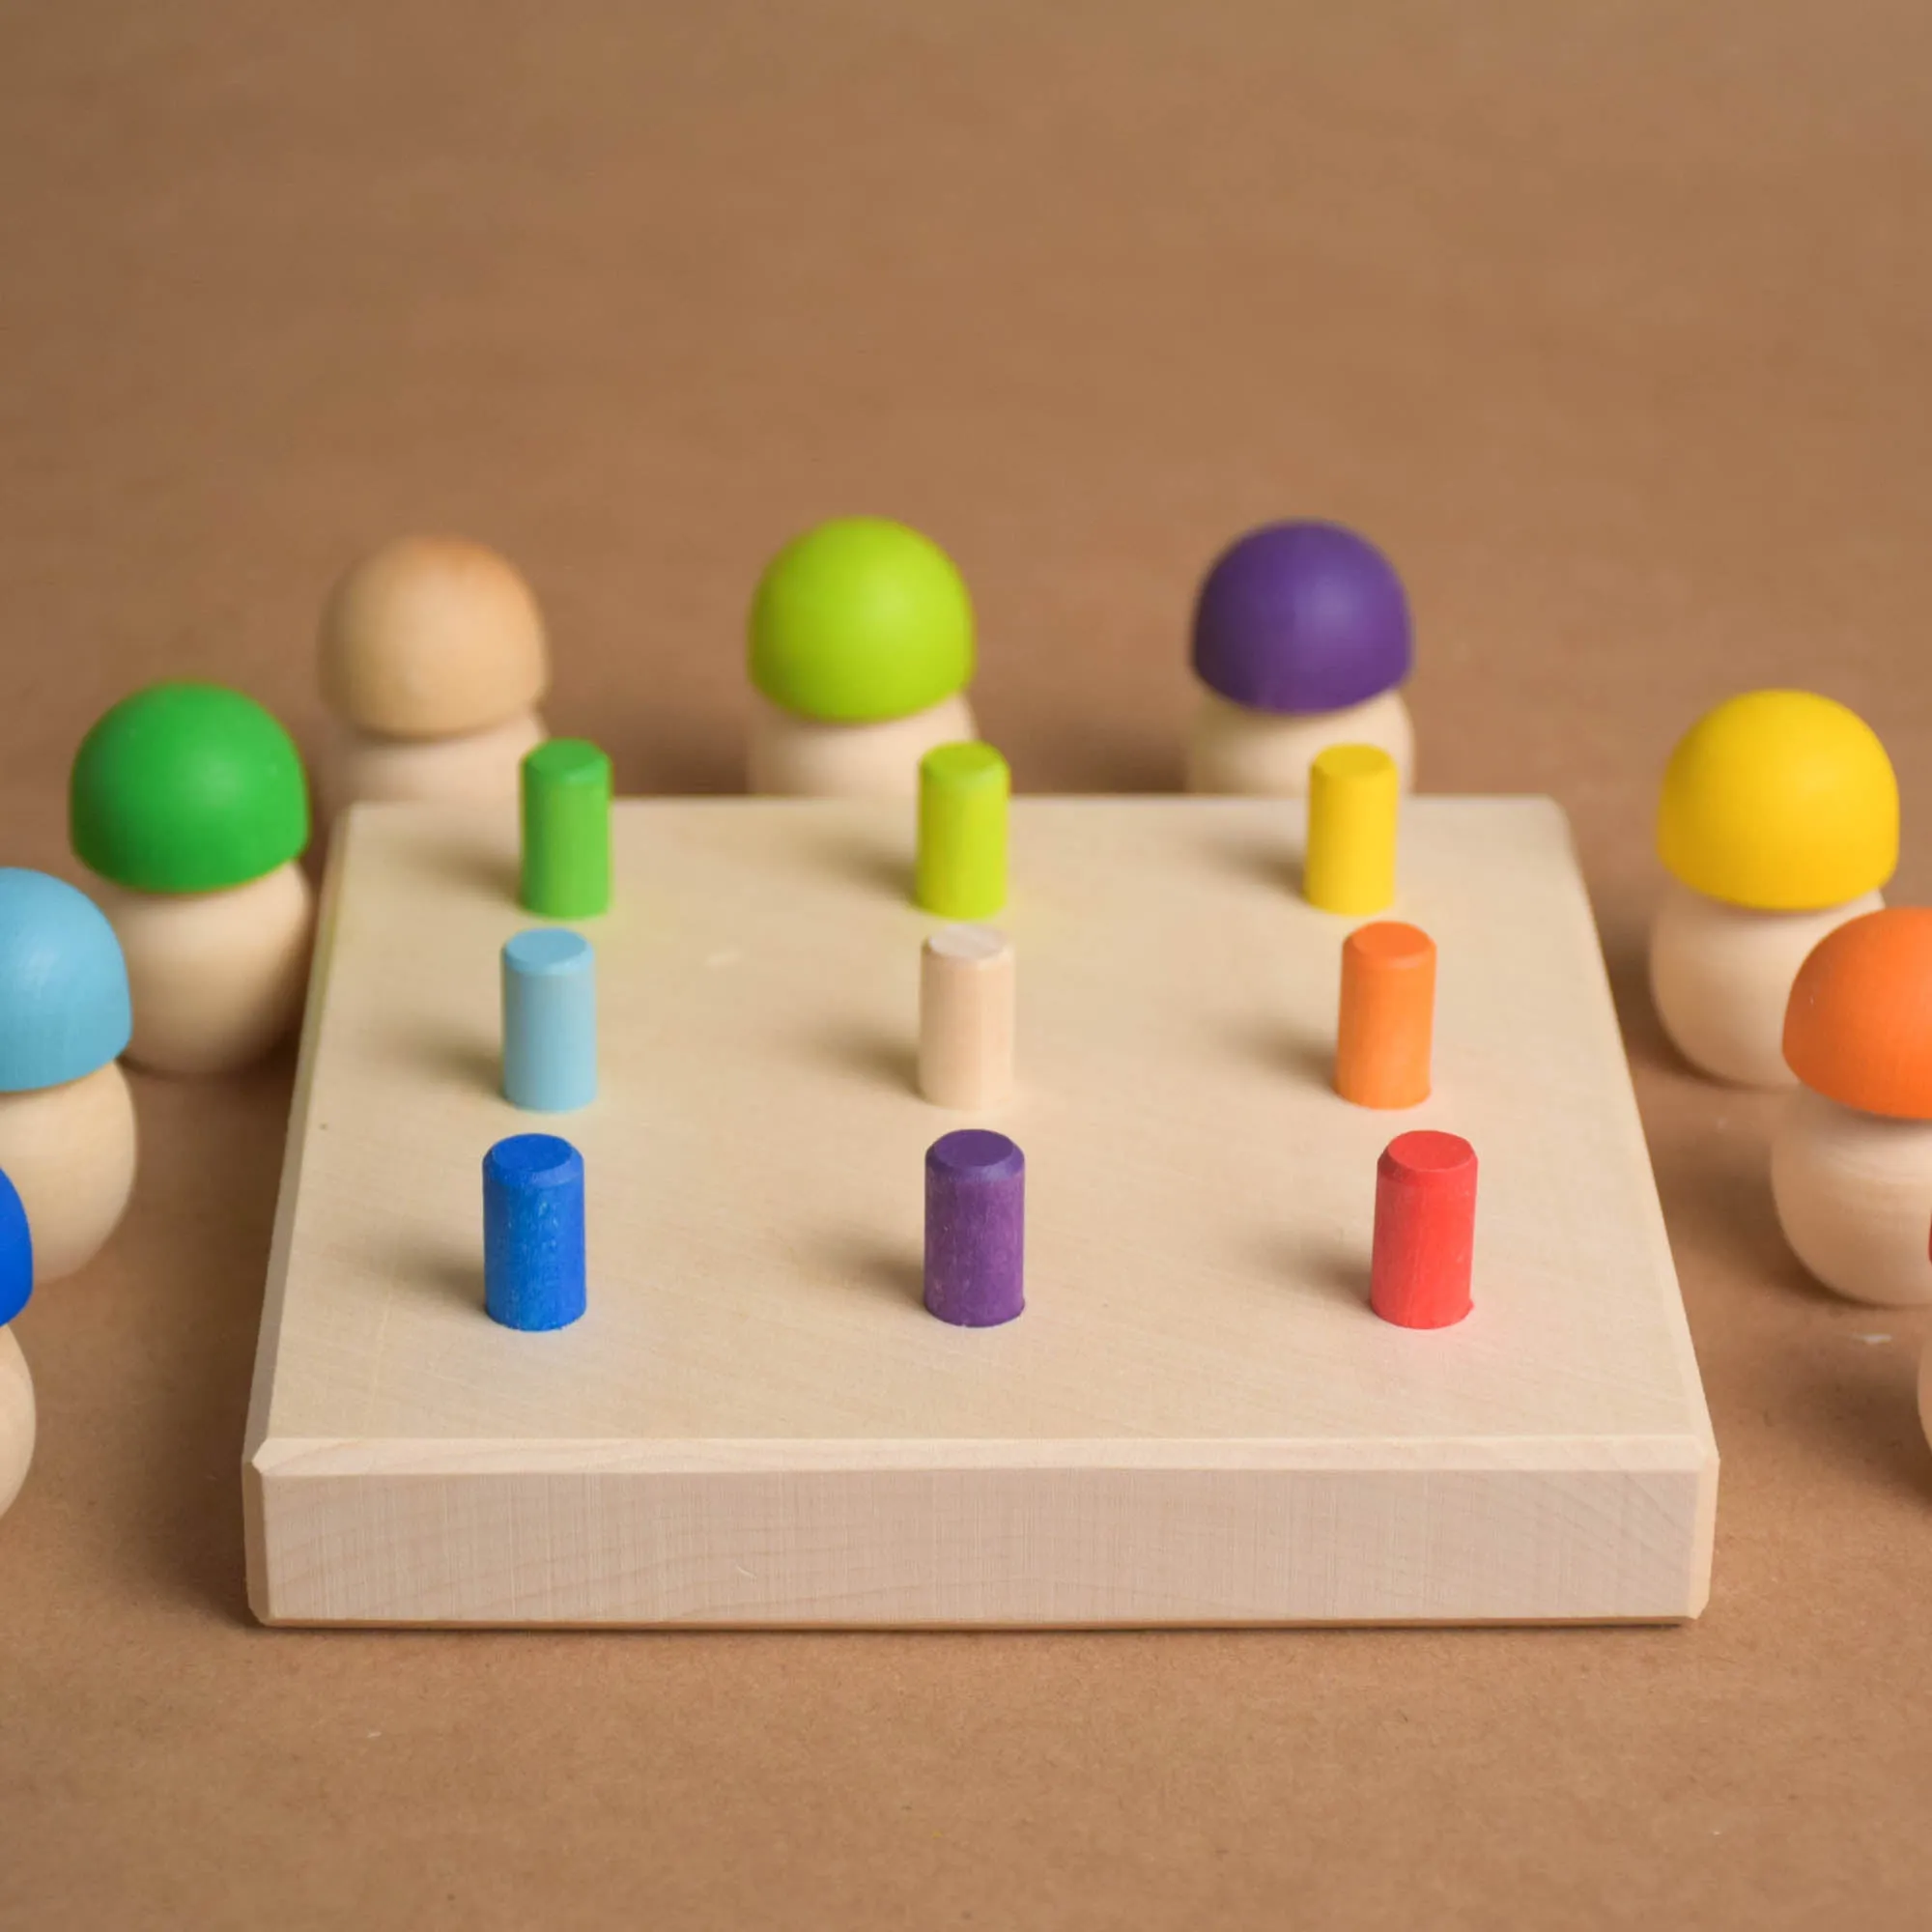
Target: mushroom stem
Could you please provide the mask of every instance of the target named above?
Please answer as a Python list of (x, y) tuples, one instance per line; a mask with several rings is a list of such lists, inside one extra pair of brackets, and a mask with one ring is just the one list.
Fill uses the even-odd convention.
[(1877, 892), (1839, 906), (1805, 912), (1766, 912), (1719, 901), (1671, 880), (1659, 902), (1650, 933), (1649, 965), (1653, 999), (1666, 1033), (1685, 1058), (1708, 1075), (1743, 1086), (1773, 1089), (1796, 1084), (1782, 1051), (1784, 1018), (1794, 978), (1815, 945), (1837, 926), (1884, 904)]
[(27, 1362), (11, 1326), (0, 1327), (0, 1515), (4, 1515), (16, 1496), (26, 1477), (34, 1450), (37, 1422), (35, 1393)]
[(162, 895), (134, 892), (97, 881), (95, 892), (120, 941), (127, 963), (134, 1016), (128, 1058), (154, 1070), (177, 1075), (229, 1071), (258, 1059), (284, 1036), (297, 1016), (305, 983), (314, 914), (313, 890), (298, 865), (292, 861), (246, 884), (213, 893)]
[(340, 721), (331, 722), (315, 775), (321, 811), (331, 816), (359, 801), (438, 801), (514, 804), (518, 798), (520, 761), (549, 735), (537, 711), (526, 708), (485, 729), (440, 738), (410, 739), (376, 735)]
[(944, 745), (978, 739), (979, 733), (967, 696), (959, 692), (929, 707), (899, 718), (867, 723), (833, 723), (813, 719), (783, 709), (754, 690), (748, 746), (748, 790), (756, 795), (913, 799), (919, 794), (919, 764), (926, 753)]
[(1400, 690), (1390, 689), (1360, 704), (1322, 713), (1285, 713), (1243, 707), (1203, 687), (1189, 728), (1186, 751), (1186, 785), (1194, 793), (1301, 797), (1309, 790), (1309, 769), (1318, 753), (1338, 744), (1371, 745), (1388, 753), (1395, 762), (1405, 790), (1412, 783), (1413, 733), (1409, 713)]
[(92, 1259), (119, 1223), (132, 1188), (137, 1136), (131, 1095), (118, 1062), (110, 1062), (82, 1078), (52, 1087), (0, 1094), (0, 1167), (15, 1184), (32, 1230), (36, 1286), (74, 1273)]
[(1791, 1246), (1808, 1270), (1827, 1287), (1854, 1300), (1893, 1307), (1932, 1303), (1932, 1258), (1928, 1258), (1928, 1228), (1932, 1228), (1932, 1123), (1856, 1112), (1806, 1089), (1790, 1100), (1772, 1145), (1772, 1185), (1779, 1222)]

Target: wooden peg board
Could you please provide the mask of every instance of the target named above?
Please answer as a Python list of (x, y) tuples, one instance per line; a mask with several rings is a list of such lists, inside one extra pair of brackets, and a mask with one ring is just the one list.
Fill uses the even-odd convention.
[[(1013, 805), (1011, 933), (1020, 965), (1018, 1091), (991, 1115), (941, 1113), (914, 1086), (920, 941), (936, 923), (908, 903), (913, 815), (903, 805), (752, 800), (620, 802), (615, 812), (616, 908), (598, 922), (602, 1094), (581, 1115), (521, 1116), (497, 1095), (498, 947), (520, 927), (513, 809), (364, 806), (336, 835), (265, 1308), (244, 1469), (251, 1602), (265, 1621), (305, 1623), (1018, 1626), (1676, 1619), (1696, 1615), (1708, 1592), (1718, 1461), (1590, 913), (1561, 812), (1548, 800), (1423, 798), (1406, 806), (1399, 916), (1426, 927), (1440, 947), (1435, 1096), (1399, 1115), (1353, 1109), (1329, 1091), (1343, 921), (1299, 900), (1300, 807), (1258, 800), (1024, 798)], [(479, 1161), (493, 1140), (535, 1127), (568, 1134), (587, 1160), (591, 1300), (581, 1323), (545, 1336), (503, 1330), (482, 1314)], [(1377, 1153), (1398, 1130), (1423, 1124), (1467, 1135), (1483, 1162), (1472, 1317), (1452, 1330), (1413, 1333), (1379, 1322), (1365, 1302)], [(1005, 1328), (951, 1329), (920, 1305), (923, 1148), (968, 1121), (1009, 1131), (1029, 1156), (1028, 1311)]]

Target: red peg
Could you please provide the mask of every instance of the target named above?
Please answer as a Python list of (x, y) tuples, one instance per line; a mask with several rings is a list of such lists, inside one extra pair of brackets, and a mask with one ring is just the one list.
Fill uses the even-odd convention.
[(1442, 1328), (1462, 1321), (1471, 1309), (1470, 1288), (1478, 1163), (1468, 1141), (1444, 1131), (1419, 1130), (1397, 1136), (1378, 1158), (1370, 1299), (1377, 1315), (1393, 1323), (1411, 1328)]

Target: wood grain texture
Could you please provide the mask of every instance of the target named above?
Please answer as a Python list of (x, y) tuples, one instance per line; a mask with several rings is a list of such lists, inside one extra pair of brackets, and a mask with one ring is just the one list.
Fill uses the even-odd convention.
[(1474, 1316), (1440, 1336), (1395, 1331), (1365, 1305), (1376, 1162), (1387, 1124), (1328, 1091), (1343, 923), (1297, 899), (1300, 807), (1242, 801), (1021, 799), (1013, 807), (1013, 900), (1004, 923), (1028, 960), (1017, 1091), (985, 1120), (1028, 1150), (1028, 1314), (999, 1331), (952, 1330), (919, 1307), (922, 1158), (934, 1117), (916, 1092), (917, 951), (933, 922), (909, 904), (912, 815), (900, 806), (836, 802), (624, 802), (615, 810), (617, 902), (592, 928), (603, 965), (603, 1088), (572, 1126), (589, 1170), (590, 1312), (560, 1336), (512, 1336), (482, 1317), (476, 1202), (481, 1152), (518, 1119), (493, 1091), (497, 949), (515, 927), (513, 814), (429, 807), (359, 808), (338, 837), (292, 1127), (247, 1447), (252, 1605), (270, 1621), (1028, 1624), (1673, 1618), (1696, 1614), (1707, 1587), (1717, 1462), (1593, 928), (1561, 814), (1546, 800), (1426, 800), (1410, 807), (1400, 909), (1441, 948), (1435, 1093), (1411, 1122), (1466, 1133), (1485, 1161)]

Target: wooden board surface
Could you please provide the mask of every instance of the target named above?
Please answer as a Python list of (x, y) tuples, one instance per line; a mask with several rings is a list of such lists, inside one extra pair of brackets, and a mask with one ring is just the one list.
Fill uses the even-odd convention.
[[(541, 1123), (497, 1096), (497, 949), (518, 927), (511, 814), (392, 806), (357, 811), (335, 858), (295, 1110), (247, 1448), (251, 1601), (276, 1621), (1024, 1624), (1669, 1618), (1696, 1614), (1707, 1591), (1717, 1462), (1589, 911), (1560, 812), (1546, 800), (1420, 799), (1407, 810), (1400, 905), (1442, 949), (1435, 1095), (1398, 1117), (1349, 1108), (1327, 1090), (1343, 922), (1298, 900), (1299, 809), (1252, 801), (1027, 799), (1014, 806), (1012, 932), (1021, 960), (1019, 1092), (992, 1116), (1029, 1153), (1028, 1313), (1005, 1329), (958, 1331), (919, 1305), (923, 1148), (953, 1123), (913, 1089), (918, 943), (934, 923), (907, 903), (911, 817), (905, 808), (739, 801), (626, 802), (617, 809), (618, 906), (598, 923), (603, 1092), (563, 1122), (589, 1167), (591, 1312), (559, 1335), (516, 1335), (481, 1315), (478, 1161), (493, 1139)], [(1395, 1130), (1424, 1123), (1466, 1133), (1484, 1161), (1474, 1316), (1453, 1331), (1413, 1334), (1378, 1321), (1365, 1305), (1374, 1157)]]

